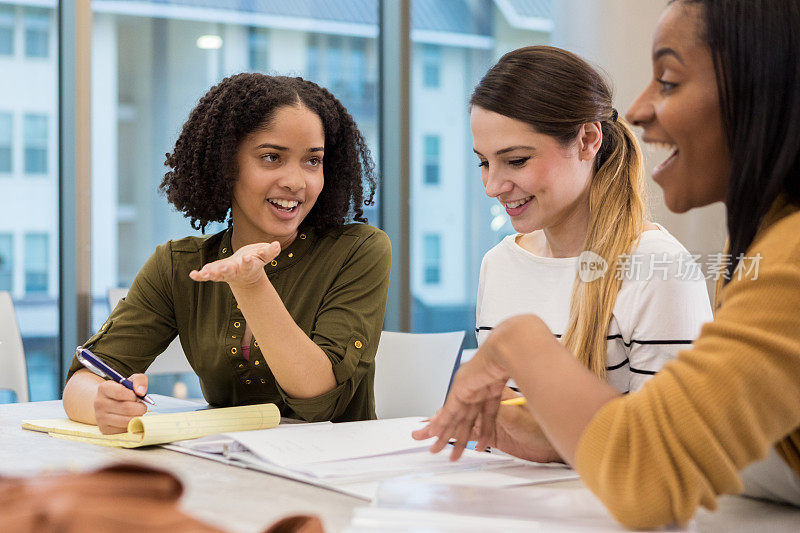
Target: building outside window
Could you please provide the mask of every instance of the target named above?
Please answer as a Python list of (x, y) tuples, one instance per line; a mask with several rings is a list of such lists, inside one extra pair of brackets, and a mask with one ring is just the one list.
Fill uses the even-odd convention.
[(14, 54), (14, 46), (15, 8), (12, 6), (4, 5), (0, 5), (0, 56), (10, 56)]
[(440, 181), (440, 135), (425, 135), (424, 140), (424, 183), (428, 185), (437, 185)]
[(13, 235), (4, 233), (0, 235), (0, 291), (4, 291), (13, 292)]
[(29, 58), (47, 58), (49, 55), (50, 23), (51, 10), (37, 9), (27, 9), (24, 13), (25, 49), (25, 55)]
[(427, 88), (439, 88), (440, 84), (440, 76), (442, 57), (441, 47), (437, 45), (424, 45), (422, 49), (423, 84)]
[(25, 234), (25, 293), (30, 294), (47, 293), (48, 289), (48, 243), (49, 239), (47, 234)]
[(47, 115), (39, 114), (26, 114), (24, 118), (25, 158), (25, 174), (47, 174), (47, 140), (48, 136), (47, 125), (48, 119)]
[(424, 237), (424, 282), (427, 284), (438, 284), (441, 280), (441, 237), (437, 234), (426, 234)]
[(12, 173), (13, 167), (12, 160), (13, 148), (13, 117), (11, 113), (0, 113), (0, 174)]

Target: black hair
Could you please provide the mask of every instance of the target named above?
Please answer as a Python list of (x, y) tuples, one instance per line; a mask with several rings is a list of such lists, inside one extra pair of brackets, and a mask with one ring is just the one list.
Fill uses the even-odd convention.
[(671, 0), (701, 7), (704, 26), (701, 36), (711, 50), (716, 72), (723, 125), (731, 159), (729, 182), (726, 204), (731, 259), (727, 273), (732, 276), (738, 258), (744, 255), (754, 240), (757, 230), (772, 205), (782, 194), (791, 204), (800, 205), (800, 3), (796, 0)]

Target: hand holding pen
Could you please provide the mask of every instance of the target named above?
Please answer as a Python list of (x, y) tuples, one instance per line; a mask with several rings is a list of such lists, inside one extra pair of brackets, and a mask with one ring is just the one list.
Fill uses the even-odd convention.
[(79, 347), (76, 352), (76, 357), (87, 369), (100, 376), (109, 378), (98, 385), (94, 403), (94, 411), (96, 422), (101, 432), (106, 434), (127, 432), (127, 426), (130, 419), (144, 414), (148, 410), (144, 402), (155, 404), (146, 394), (147, 390), (147, 377), (143, 374), (135, 374), (126, 379), (121, 375), (88, 350)]

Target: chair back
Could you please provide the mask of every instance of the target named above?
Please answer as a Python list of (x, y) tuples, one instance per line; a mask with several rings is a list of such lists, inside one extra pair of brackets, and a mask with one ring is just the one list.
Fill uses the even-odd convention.
[(441, 333), (403, 333), (383, 331), (381, 337), (376, 356), (374, 381), (376, 410), (378, 418), (393, 418), (415, 416), (432, 416), (443, 405), (453, 371), (464, 337), (464, 331)]
[(11, 296), (8, 292), (0, 291), (0, 389), (6, 389), (14, 391), (18, 402), (29, 402), (29, 391), (25, 358), (22, 340)]

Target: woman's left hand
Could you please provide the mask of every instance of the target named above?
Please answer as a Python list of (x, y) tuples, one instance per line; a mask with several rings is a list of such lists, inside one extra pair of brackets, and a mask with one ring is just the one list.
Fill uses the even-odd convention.
[(263, 267), (280, 254), (280, 244), (276, 241), (271, 243), (259, 243), (247, 245), (240, 248), (230, 257), (205, 264), (199, 271), (193, 270), (189, 275), (194, 281), (211, 281), (226, 282), (233, 287), (245, 287), (262, 283), (267, 278)]

